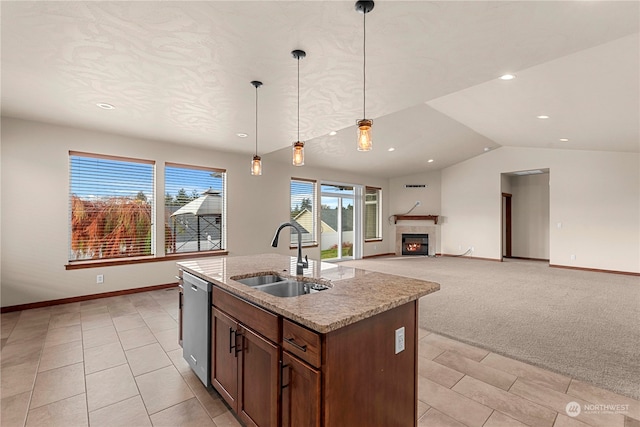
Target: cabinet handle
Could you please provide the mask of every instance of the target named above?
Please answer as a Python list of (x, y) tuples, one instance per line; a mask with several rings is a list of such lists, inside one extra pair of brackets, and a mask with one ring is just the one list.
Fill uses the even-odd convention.
[(179, 309), (182, 309), (183, 305), (183, 296), (182, 292), (179, 292)]
[(236, 342), (235, 335), (236, 331), (231, 328), (229, 328), (229, 352), (233, 354), (233, 350), (237, 347)]
[(197, 286), (193, 285), (191, 285), (191, 289), (196, 292), (198, 291), (198, 290)]
[(307, 346), (306, 344), (302, 346), (301, 346), (296, 343), (295, 344), (294, 338), (284, 338), (285, 341), (293, 346), (299, 350), (303, 352), (306, 352), (307, 350)]
[[(234, 338), (236, 342), (235, 343), (235, 352), (236, 358), (238, 353), (242, 352), (244, 344), (244, 341), (242, 340), (243, 334), (242, 332), (238, 333), (237, 329), (235, 332), (235, 336)], [(240, 337), (241, 339), (241, 345), (238, 345), (237, 342), (237, 338)]]
[(289, 384), (283, 384), (284, 382), (284, 369), (289, 367), (291, 365), (286, 364), (285, 365), (281, 359), (280, 363), (281, 367), (280, 372), (280, 380), (281, 388), (282, 390), (289, 386)]

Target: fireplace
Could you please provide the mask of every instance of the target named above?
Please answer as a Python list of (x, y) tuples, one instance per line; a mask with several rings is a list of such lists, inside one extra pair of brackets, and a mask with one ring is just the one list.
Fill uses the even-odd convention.
[(429, 242), (429, 234), (402, 234), (402, 255), (419, 255), (428, 256), (429, 252), (428, 244)]

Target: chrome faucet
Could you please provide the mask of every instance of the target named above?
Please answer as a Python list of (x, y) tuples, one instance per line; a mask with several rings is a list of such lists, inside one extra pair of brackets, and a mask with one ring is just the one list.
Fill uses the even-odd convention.
[(288, 226), (291, 227), (297, 231), (298, 240), (297, 255), (296, 271), (296, 275), (304, 275), (303, 268), (308, 268), (308, 258), (305, 254), (305, 260), (302, 259), (302, 254), (301, 250), (302, 242), (301, 230), (295, 225), (291, 223), (287, 222), (281, 224), (277, 229), (271, 244), (272, 247), (277, 247), (278, 243), (279, 234), (282, 229)]

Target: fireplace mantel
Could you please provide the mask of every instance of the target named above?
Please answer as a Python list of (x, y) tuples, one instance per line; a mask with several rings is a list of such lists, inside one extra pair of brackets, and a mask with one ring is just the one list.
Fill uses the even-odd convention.
[(395, 224), (397, 224), (397, 221), (402, 220), (433, 220), (436, 225), (437, 225), (439, 216), (437, 215), (395, 215), (394, 225)]

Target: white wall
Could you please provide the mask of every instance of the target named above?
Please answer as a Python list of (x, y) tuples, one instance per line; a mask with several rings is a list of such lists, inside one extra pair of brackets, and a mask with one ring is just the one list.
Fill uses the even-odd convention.
[(511, 177), (512, 209), (512, 256), (537, 259), (549, 259), (549, 173), (542, 174)]
[[(68, 154), (69, 150), (153, 160), (156, 162), (156, 190), (159, 204), (163, 203), (163, 162), (172, 162), (226, 169), (228, 182), (228, 248), (230, 255), (254, 254), (272, 252), (291, 253), (284, 238), (278, 249), (271, 248), (270, 243), (277, 225), (289, 219), (289, 186), (291, 177), (326, 179), (380, 187), (386, 192), (388, 188), (387, 179), (375, 179), (326, 170), (269, 164), (269, 156), (264, 156), (264, 176), (256, 177), (249, 175), (250, 154), (244, 156), (159, 142), (2, 117), (1, 199), (2, 213), (0, 300), (2, 307), (175, 282), (176, 267), (173, 261), (73, 270), (66, 271), (68, 248)], [(387, 239), (373, 252), (373, 245), (365, 244), (364, 255), (389, 252)], [(319, 258), (319, 247), (306, 251), (310, 258)], [(163, 209), (157, 209), (156, 222), (163, 223)], [(104, 284), (95, 283), (97, 274), (104, 274)], [(163, 249), (160, 235), (156, 246), (158, 254)]]
[[(628, 153), (503, 147), (442, 170), (442, 212), (446, 219), (441, 229), (443, 253), (457, 253), (461, 247), (475, 246), (474, 256), (500, 260), (501, 248), (501, 173), (521, 170), (549, 168), (550, 172), (550, 264), (640, 273), (640, 153)], [(562, 222), (562, 229), (556, 226)]]

